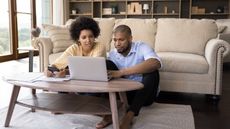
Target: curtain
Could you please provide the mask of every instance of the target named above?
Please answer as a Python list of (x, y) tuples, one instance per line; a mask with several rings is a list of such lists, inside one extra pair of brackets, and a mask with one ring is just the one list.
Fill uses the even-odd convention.
[(53, 0), (53, 24), (56, 25), (64, 25), (65, 21), (65, 12), (66, 0)]

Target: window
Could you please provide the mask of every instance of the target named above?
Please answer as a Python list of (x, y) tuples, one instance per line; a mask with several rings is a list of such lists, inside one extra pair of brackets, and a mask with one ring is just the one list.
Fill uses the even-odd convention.
[(18, 40), (18, 47), (26, 47), (31, 45), (31, 35), (32, 21), (31, 4), (31, 0), (23, 0), (23, 2), (20, 0), (16, 0), (17, 10), (17, 18)]
[(1, 18), (0, 23), (0, 56), (7, 55), (11, 54), (12, 53), (11, 48), (11, 43), (10, 39), (11, 39), (10, 35), (9, 18), (10, 18), (9, 15), (9, 6), (8, 1), (4, 0), (1, 0), (0, 3), (0, 14)]
[[(27, 56), (27, 53), (18, 52), (17, 48), (19, 47), (23, 47), (30, 46), (31, 44), (31, 28), (36, 26), (41, 27), (42, 22), (43, 23), (52, 23), (52, 6), (53, 0), (0, 0), (0, 14), (1, 18), (0, 23), (0, 62), (10, 60), (16, 59)], [(36, 16), (38, 18), (37, 22), (37, 26), (36, 23)], [(37, 16), (35, 15), (36, 11), (37, 12)]]

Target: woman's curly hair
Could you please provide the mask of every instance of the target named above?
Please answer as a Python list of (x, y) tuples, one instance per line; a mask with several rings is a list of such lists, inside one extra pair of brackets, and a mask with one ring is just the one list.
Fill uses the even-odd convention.
[(81, 31), (84, 30), (90, 30), (92, 31), (95, 38), (97, 38), (98, 37), (100, 33), (100, 29), (98, 24), (94, 19), (87, 17), (77, 17), (73, 22), (70, 27), (70, 33), (72, 40), (77, 41), (78, 41), (80, 34)]

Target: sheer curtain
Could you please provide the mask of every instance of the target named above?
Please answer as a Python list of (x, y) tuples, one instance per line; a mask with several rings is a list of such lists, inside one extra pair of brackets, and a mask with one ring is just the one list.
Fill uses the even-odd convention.
[(52, 0), (36, 0), (36, 15), (37, 27), (41, 28), (42, 33), (41, 34), (42, 36), (46, 36), (47, 34), (43, 31), (42, 26), (42, 24), (52, 24), (53, 19), (52, 12), (53, 12), (52, 9), (53, 7)]
[(61, 25), (65, 24), (65, 12), (66, 0), (53, 0), (53, 24), (57, 25)]
[[(42, 24), (46, 24), (63, 25), (65, 22), (65, 16), (66, 0), (36, 0), (36, 8), (37, 26), (41, 28), (42, 28)], [(44, 35), (48, 35), (42, 30), (42, 31), (41, 35), (46, 36)]]

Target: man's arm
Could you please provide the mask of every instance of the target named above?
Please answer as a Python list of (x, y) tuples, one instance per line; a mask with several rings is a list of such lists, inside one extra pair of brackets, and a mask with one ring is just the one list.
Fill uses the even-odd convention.
[(126, 75), (139, 74), (148, 73), (156, 70), (160, 68), (161, 66), (160, 62), (157, 59), (151, 58), (149, 59), (148, 59), (139, 64), (135, 65), (135, 66), (124, 69), (121, 69), (121, 71), (124, 77)]
[(161, 66), (160, 62), (157, 59), (151, 58), (149, 59), (148, 59), (141, 63), (131, 67), (123, 69), (116, 71), (111, 71), (109, 72), (109, 76), (113, 77), (114, 78), (119, 78), (123, 76), (135, 74), (139, 74), (148, 73), (156, 70), (160, 68)]

